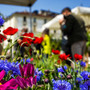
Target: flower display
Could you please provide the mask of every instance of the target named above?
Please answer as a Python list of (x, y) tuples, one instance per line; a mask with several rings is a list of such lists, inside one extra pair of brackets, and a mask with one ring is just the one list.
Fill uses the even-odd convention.
[(60, 54), (60, 52), (61, 51), (57, 50), (52, 49), (52, 53), (56, 54)]
[(21, 89), (25, 90), (23, 89), (30, 87), (32, 88), (33, 85), (36, 85), (36, 76), (34, 77), (30, 76), (30, 77), (26, 79), (24, 78), (22, 78), (18, 76), (16, 79), (16, 81), (19, 87), (20, 85)]
[(79, 60), (83, 59), (82, 58), (82, 55), (76, 54), (75, 53), (74, 57), (76, 61)]
[(84, 84), (80, 84), (80, 90), (90, 90), (90, 80), (86, 81)]
[(0, 16), (0, 26), (2, 26), (4, 22), (3, 18)]
[(67, 55), (64, 53), (62, 54), (60, 54), (59, 58), (62, 60), (67, 60), (67, 58), (71, 55)]
[(12, 62), (13, 63), (6, 61), (8, 60), (3, 61), (5, 60), (0, 60), (0, 70), (5, 70), (5, 71), (7, 75), (9, 71), (12, 71), (11, 77), (12, 75), (14, 77), (16, 75), (20, 75), (19, 64), (17, 61), (16, 63)]
[(22, 69), (21, 65), (19, 65), (20, 70), (21, 74), (22, 77), (18, 76), (16, 79), (17, 84), (23, 89), (30, 87), (32, 88), (33, 85), (36, 85), (37, 79), (36, 80), (37, 76), (34, 76), (34, 70), (35, 72), (34, 67), (34, 65), (29, 63), (28, 64), (24, 64)]
[(13, 35), (18, 32), (18, 29), (16, 28), (8, 27), (7, 29), (2, 32), (6, 35)]
[[(89, 69), (90, 69), (89, 65), (86, 65), (87, 63), (86, 63), (82, 60), (81, 59), (83, 58), (82, 55), (76, 54), (74, 56), (75, 60), (71, 60), (70, 55), (63, 53), (63, 51), (56, 50), (60, 48), (58, 47), (53, 47), (55, 46), (51, 43), (50, 42), (50, 47), (46, 50), (46, 45), (48, 45), (43, 37), (35, 37), (33, 33), (25, 33), (21, 36), (18, 38), (22, 39), (20, 41), (20, 43), (18, 39), (14, 41), (10, 42), (12, 40), (7, 38), (5, 35), (14, 35), (18, 30), (18, 29), (10, 27), (7, 28), (7, 29), (3, 31), (4, 34), (3, 36), (1, 33), (0, 36), (0, 43), (7, 39), (8, 41), (9, 43), (3, 52), (4, 53), (6, 54), (0, 55), (0, 77), (0, 90), (40, 90), (80, 90), (90, 90), (90, 74)], [(13, 46), (17, 46), (18, 48), (13, 53), (12, 50)], [(44, 48), (45, 46), (45, 51), (48, 51), (46, 52), (50, 51), (50, 53), (46, 53), (45, 55)], [(21, 53), (23, 53), (25, 54), (21, 56)], [(24, 31), (25, 30), (22, 30), (22, 34)], [(14, 57), (11, 56), (13, 56), (12, 53), (14, 54)], [(23, 51), (25, 48), (25, 52)], [(64, 54), (60, 54), (60, 52), (62, 53)], [(23, 49), (23, 50), (20, 49), (24, 48)], [(78, 62), (75, 61), (79, 60), (78, 61)], [(68, 62), (69, 60), (70, 64)], [(87, 66), (89, 67), (87, 68), (86, 66)], [(42, 36), (44, 36), (43, 34)], [(15, 45), (16, 44), (18, 45)], [(56, 49), (53, 49), (54, 48)], [(49, 57), (46, 57), (47, 56)], [(72, 66), (69, 66), (70, 65)]]
[(53, 90), (71, 90), (72, 88), (71, 89), (71, 84), (68, 82), (64, 80), (56, 80), (58, 81), (53, 80)]
[(18, 86), (15, 79), (10, 79), (12, 80), (2, 82), (2, 78), (3, 79), (5, 75), (5, 71), (3, 69), (0, 73), (0, 90), (10, 90), (17, 89)]
[(22, 77), (27, 77), (25, 78), (32, 76), (34, 76), (34, 65), (29, 63), (28, 64), (24, 64), (23, 67), (20, 65), (19, 64), (20, 72)]

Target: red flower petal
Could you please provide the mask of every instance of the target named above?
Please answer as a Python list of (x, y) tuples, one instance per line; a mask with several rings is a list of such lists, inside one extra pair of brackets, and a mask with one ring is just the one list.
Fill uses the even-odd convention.
[(3, 31), (4, 34), (9, 35), (14, 35), (17, 31), (18, 33), (18, 29), (16, 28), (8, 27), (7, 29)]
[(0, 35), (0, 43), (2, 43), (5, 39), (6, 41), (7, 37), (1, 34)]

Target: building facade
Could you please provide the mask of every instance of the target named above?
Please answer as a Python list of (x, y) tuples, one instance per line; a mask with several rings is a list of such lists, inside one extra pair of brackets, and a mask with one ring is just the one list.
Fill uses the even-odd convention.
[(31, 26), (30, 28), (31, 24), (30, 26), (30, 20), (31, 19), (31, 20), (32, 22), (32, 29), (33, 33), (37, 33), (42, 31), (41, 30), (42, 25), (43, 25), (49, 21), (57, 15), (58, 14), (48, 11), (42, 10), (40, 11), (35, 11), (32, 13), (32, 17), (33, 18), (30, 18), (30, 17), (30, 13), (25, 11), (26, 12), (17, 12), (8, 17), (5, 22), (4, 25), (3, 29), (5, 29), (9, 27), (10, 26), (14, 28), (18, 28), (19, 30), (18, 34), (19, 32), (20, 34), (21, 29), (25, 27), (28, 28), (29, 31), (31, 31)]

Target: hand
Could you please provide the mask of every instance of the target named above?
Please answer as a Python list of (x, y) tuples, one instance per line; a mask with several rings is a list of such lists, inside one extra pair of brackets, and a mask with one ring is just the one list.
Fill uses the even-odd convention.
[(59, 22), (61, 25), (64, 21), (64, 19), (60, 19)]
[(23, 41), (20, 39), (18, 39), (17, 42), (20, 43)]

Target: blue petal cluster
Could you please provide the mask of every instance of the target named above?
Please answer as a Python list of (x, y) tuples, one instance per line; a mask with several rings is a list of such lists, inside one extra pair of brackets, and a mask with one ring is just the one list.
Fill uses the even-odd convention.
[(77, 77), (76, 80), (78, 83), (81, 83), (83, 79), (81, 77)]
[(12, 71), (12, 75), (10, 75), (14, 77), (16, 75), (20, 75), (19, 64), (18, 62), (14, 63), (16, 62), (11, 62), (13, 63), (6, 61), (8, 60), (3, 61), (5, 60), (0, 60), (0, 72), (1, 70), (5, 70), (5, 71), (7, 75), (9, 71)]
[[(29, 63), (30, 63), (30, 58), (26, 59), (26, 62)], [(21, 59), (21, 61), (19, 61), (25, 63), (25, 60), (25, 59)]]
[(83, 84), (80, 85), (80, 90), (90, 90), (90, 80), (87, 81)]
[[(61, 66), (59, 69), (58, 67), (58, 72), (60, 72), (64, 73), (65, 72)], [(64, 66), (64, 69), (67, 70), (67, 66)]]
[(2, 26), (4, 22), (3, 18), (0, 16), (0, 26)]
[(37, 82), (40, 81), (40, 80), (43, 75), (42, 71), (39, 71), (38, 68), (35, 70), (35, 75), (37, 75)]
[(86, 63), (82, 61), (81, 61), (80, 65), (83, 67), (87, 66), (86, 65)]
[(90, 72), (86, 71), (81, 72), (80, 74), (83, 78), (84, 80), (88, 80), (90, 78), (88, 77), (90, 74)]
[(64, 80), (56, 80), (58, 81), (53, 80), (52, 83), (53, 81), (53, 90), (71, 90), (71, 86), (72, 87), (70, 83)]

